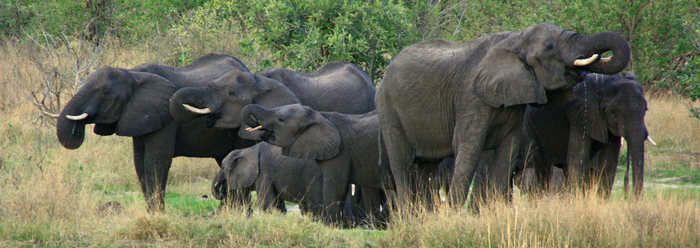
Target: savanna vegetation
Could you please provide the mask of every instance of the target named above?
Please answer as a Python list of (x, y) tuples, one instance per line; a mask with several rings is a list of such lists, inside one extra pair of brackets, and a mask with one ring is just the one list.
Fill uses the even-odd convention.
[[(698, 104), (700, 93), (700, 2), (690, 0), (654, 1), (603, 0), (461, 1), (377, 1), (277, 0), (243, 1), (204, 0), (148, 1), (98, 0), (68, 1), (0, 0), (0, 246), (288, 246), (341, 247), (470, 246), (597, 247), (606, 246), (700, 247), (700, 131)], [(331, 228), (300, 214), (256, 213), (249, 216), (238, 210), (215, 212), (219, 202), (210, 198), (210, 182), (218, 168), (212, 159), (178, 158), (173, 160), (164, 213), (148, 214), (133, 167), (131, 141), (126, 137), (87, 135), (84, 147), (67, 151), (57, 141), (51, 113), (58, 113), (89, 73), (104, 65), (127, 68), (148, 62), (182, 67), (207, 52), (234, 54), (255, 72), (272, 65), (299, 70), (313, 70), (330, 61), (343, 60), (358, 64), (379, 84), (388, 61), (404, 46), (435, 37), (459, 43), (496, 32), (520, 29), (544, 21), (585, 34), (609, 30), (622, 34), (631, 43), (632, 59), (628, 68), (636, 73), (648, 93), (647, 127), (658, 146), (647, 145), (644, 200), (625, 200), (620, 186), (625, 167), (620, 166), (612, 200), (606, 201), (591, 197), (548, 197), (536, 200), (517, 193), (512, 204), (491, 206), (478, 215), (443, 207), (431, 214), (409, 208), (396, 216), (387, 230), (360, 228), (345, 230)], [(99, 208), (109, 201), (118, 201), (123, 208)]]

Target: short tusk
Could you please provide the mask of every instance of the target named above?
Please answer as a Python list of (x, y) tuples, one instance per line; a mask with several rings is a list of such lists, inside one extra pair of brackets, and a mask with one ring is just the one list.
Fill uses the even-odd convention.
[(220, 182), (216, 182), (214, 185), (214, 188), (218, 187), (220, 184)]
[(651, 143), (651, 144), (655, 146), (657, 145), (655, 141), (654, 143), (654, 140), (649, 136), (648, 135), (646, 140)]
[(42, 113), (47, 116), (51, 118), (59, 118), (60, 116), (60, 114), (55, 114), (47, 112), (42, 110)]
[(184, 108), (191, 112), (199, 114), (210, 114), (211, 112), (212, 111), (208, 108), (204, 108), (204, 109), (197, 108), (187, 104), (182, 104)]
[(254, 128), (250, 127), (246, 128), (246, 131), (250, 131), (250, 132), (262, 129), (263, 128), (260, 124), (260, 126), (258, 126)]
[(612, 58), (612, 56), (608, 56), (610, 57), (601, 58), (600, 61), (601, 62), (606, 63), (604, 62), (609, 62)]
[(584, 66), (589, 64), (593, 62), (597, 59), (598, 59), (599, 55), (598, 54), (594, 54), (590, 57), (585, 59), (578, 59), (574, 61), (574, 66)]
[(82, 114), (77, 116), (67, 115), (66, 114), (66, 118), (71, 119), (69, 120), (79, 121), (84, 119), (88, 117), (88, 113), (84, 113)]

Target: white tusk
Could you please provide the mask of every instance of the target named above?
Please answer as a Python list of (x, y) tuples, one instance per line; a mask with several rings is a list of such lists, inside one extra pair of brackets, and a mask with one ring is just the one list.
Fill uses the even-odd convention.
[(208, 108), (200, 109), (187, 104), (182, 104), (184, 108), (191, 112), (199, 114), (210, 114), (211, 112), (212, 111)]
[(655, 146), (657, 145), (655, 141), (654, 143), (654, 140), (649, 136), (648, 135), (646, 140), (651, 143), (651, 144)]
[(574, 66), (584, 66), (589, 64), (593, 62), (597, 59), (598, 59), (599, 55), (597, 54), (593, 54), (592, 56), (586, 59), (578, 59), (574, 61)]
[(260, 126), (254, 128), (250, 127), (246, 128), (246, 131), (250, 131), (250, 132), (262, 129), (263, 128), (260, 124)]
[(218, 187), (220, 184), (220, 182), (216, 182), (214, 186), (214, 188)]
[(77, 116), (67, 115), (66, 114), (66, 118), (70, 119), (71, 120), (77, 121), (82, 120), (88, 117), (88, 114), (87, 113), (83, 113), (83, 114)]
[(599, 59), (601, 60), (599, 61), (604, 63), (610, 61), (612, 58), (612, 56), (608, 56), (610, 57), (606, 57)]

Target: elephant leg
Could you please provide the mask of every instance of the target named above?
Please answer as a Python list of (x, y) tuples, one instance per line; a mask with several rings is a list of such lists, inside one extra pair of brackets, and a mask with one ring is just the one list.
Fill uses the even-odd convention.
[(458, 120), (455, 124), (455, 131), (453, 139), (453, 151), (455, 151), (455, 167), (448, 198), (451, 205), (456, 208), (461, 208), (464, 204), (467, 198), (472, 181), (478, 165), (479, 157), (483, 149), (488, 129), (490, 117), (491, 113), (484, 110), (480, 111), (476, 109), (468, 109), (461, 111), (457, 111), (461, 115), (456, 119)]
[(173, 122), (162, 129), (158, 131), (144, 135), (133, 137), (133, 143), (135, 167), (149, 211), (164, 211), (164, 199), (165, 191), (169, 169), (171, 165), (175, 147), (175, 136), (177, 129), (177, 123)]
[(416, 184), (417, 200), (421, 202), (424, 209), (428, 211), (434, 211), (436, 207), (440, 202), (439, 192), (438, 171), (441, 160), (436, 161), (422, 161), (416, 164)]
[(585, 194), (585, 187), (584, 180), (590, 159), (591, 149), (591, 138), (585, 135), (584, 131), (575, 126), (571, 126), (568, 145), (567, 158), (567, 187), (574, 192), (581, 189)]
[[(396, 190), (396, 198), (394, 204), (397, 206), (406, 206), (414, 202), (413, 199), (416, 193), (412, 190), (413, 186), (411, 171), (414, 158), (414, 152), (402, 130), (400, 130), (392, 124), (393, 125), (380, 125), (381, 132), (380, 137), (380, 147), (384, 146), (386, 149), (386, 153), (389, 160), (389, 167), (390, 167)], [(380, 158), (384, 157), (383, 156), (380, 151)], [(381, 162), (379, 163), (386, 164), (385, 162)]]
[(599, 179), (600, 184), (598, 188), (598, 194), (606, 199), (609, 199), (614, 181), (618, 163), (620, 150), (620, 138), (611, 136), (608, 139), (609, 143), (602, 149), (598, 157), (598, 163), (597, 163), (600, 168), (600, 172)]
[(369, 224), (373, 224), (379, 217), (382, 205), (386, 202), (385, 199), (383, 190), (366, 187), (361, 187), (361, 191), (362, 197), (360, 203), (362, 208), (365, 213), (365, 217), (359, 221), (365, 222)]
[(348, 192), (349, 178), (349, 162), (345, 156), (338, 156), (319, 164), (323, 174), (323, 186), (324, 218), (326, 223), (330, 225), (335, 225), (342, 224), (345, 228), (350, 225), (344, 217), (343, 212)]
[(283, 203), (280, 209), (279, 202), (284, 202), (277, 199), (277, 195), (272, 184), (272, 182), (268, 176), (264, 176), (259, 177), (256, 186), (257, 196), (260, 207), (262, 211), (267, 211), (274, 207), (282, 212), (286, 212), (286, 207)]

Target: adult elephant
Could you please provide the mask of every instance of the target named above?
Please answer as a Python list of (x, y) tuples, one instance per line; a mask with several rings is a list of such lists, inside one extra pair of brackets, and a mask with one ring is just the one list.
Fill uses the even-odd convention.
[[(375, 111), (360, 115), (341, 114), (334, 112), (319, 112), (309, 107), (296, 104), (288, 105), (270, 109), (253, 104), (244, 108), (241, 115), (245, 123), (263, 131), (261, 138), (268, 143), (282, 148), (282, 154), (290, 157), (316, 160), (323, 176), (323, 190), (324, 216), (327, 223), (339, 223), (342, 218), (342, 207), (348, 194), (348, 185), (352, 183), (363, 188), (370, 188), (382, 191), (385, 172), (377, 164), (379, 154), (378, 141), (379, 129)], [(383, 204), (386, 199), (382, 199), (379, 205)]]
[(249, 190), (256, 189), (261, 211), (266, 211), (274, 207), (281, 211), (287, 212), (283, 201), (298, 202), (302, 212), (309, 213), (315, 216), (320, 216), (323, 209), (322, 182), (321, 172), (314, 160), (293, 158), (282, 155), (281, 148), (262, 142), (252, 147), (235, 150), (228, 154), (222, 163), (221, 169), (213, 181), (212, 186), (212, 192), (216, 199), (223, 200), (225, 196), (224, 191)]
[(183, 156), (192, 157), (213, 157), (220, 164), (222, 159), (233, 149), (243, 147), (252, 146), (254, 142), (241, 139), (232, 131), (206, 128), (204, 119), (183, 123), (175, 122), (169, 113), (169, 99), (180, 88), (203, 85), (214, 80), (230, 71), (248, 71), (245, 65), (233, 56), (218, 54), (207, 54), (185, 67), (177, 68), (153, 64), (143, 64), (129, 70), (106, 66), (99, 69), (90, 75), (76, 94), (66, 105), (60, 114), (57, 124), (57, 134), (59, 142), (68, 149), (76, 149), (82, 145), (85, 134), (85, 125), (95, 123), (94, 132), (99, 135), (115, 135), (132, 137), (135, 167), (149, 210), (162, 210), (164, 206), (164, 195), (168, 173), (173, 157)]
[[(516, 136), (527, 104), (543, 104), (553, 102), (565, 102), (573, 97), (570, 88), (583, 79), (583, 70), (609, 74), (617, 73), (627, 65), (629, 58), (629, 44), (617, 33), (605, 32), (586, 36), (545, 22), (525, 29), (520, 32), (503, 32), (480, 38), (462, 45), (440, 40), (433, 40), (415, 44), (404, 49), (394, 57), (377, 92), (376, 102), (381, 130), (380, 138), (385, 144), (391, 168), (396, 184), (399, 201), (406, 202), (411, 194), (409, 171), (413, 162), (418, 159), (435, 160), (454, 155), (455, 169), (448, 197), (454, 206), (462, 206), (465, 200), (482, 150), (493, 149), (495, 153), (494, 165), (486, 170), (488, 183), (483, 184), (494, 188), (485, 190), (510, 197), (511, 188), (509, 182), (511, 167), (518, 149)], [(600, 59), (598, 54), (612, 50), (613, 57)], [(471, 203), (477, 203), (482, 200), (476, 199)]]
[(523, 123), (523, 146), (520, 153), (526, 160), (528, 165), (534, 167), (537, 181), (540, 189), (548, 187), (552, 172), (552, 164), (562, 168), (569, 184), (575, 186), (582, 183), (588, 187), (597, 185), (599, 195), (608, 198), (611, 192), (617, 166), (622, 137), (628, 141), (628, 161), (632, 164), (634, 194), (637, 198), (641, 196), (643, 185), (645, 139), (651, 141), (644, 120), (647, 105), (642, 87), (633, 73), (628, 72), (614, 75), (587, 74), (584, 81), (574, 87), (575, 98), (564, 105), (556, 106), (549, 105), (531, 106), (527, 108)]

